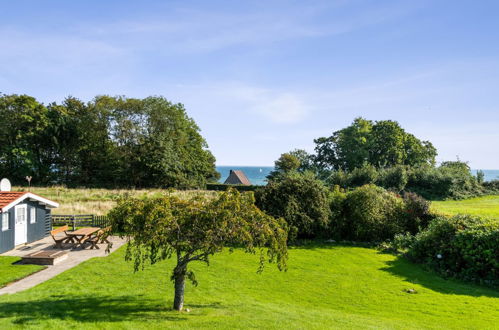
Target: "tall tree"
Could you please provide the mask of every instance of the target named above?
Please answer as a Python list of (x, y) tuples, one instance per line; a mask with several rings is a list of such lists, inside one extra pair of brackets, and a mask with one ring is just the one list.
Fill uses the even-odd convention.
[(113, 228), (126, 234), (127, 240), (126, 260), (133, 260), (135, 271), (143, 269), (146, 264), (152, 264), (172, 257), (176, 257), (176, 265), (172, 272), (171, 278), (174, 282), (175, 290), (173, 308), (180, 311), (184, 304), (184, 291), (186, 278), (197, 286), (195, 275), (188, 267), (191, 262), (200, 261), (209, 264), (210, 257), (221, 252), (227, 247), (231, 249), (236, 246), (242, 247), (245, 252), (252, 253), (259, 251), (260, 259), (258, 271), (262, 271), (266, 261), (275, 262), (280, 270), (286, 270), (287, 250), (287, 223), (282, 219), (276, 219), (260, 211), (254, 204), (255, 200), (252, 193), (241, 194), (235, 190), (229, 190), (213, 198), (201, 197), (190, 200), (182, 200), (170, 194), (160, 198), (144, 199), (127, 198), (122, 200), (109, 214)]
[(329, 137), (322, 137), (315, 140), (316, 146), (316, 155), (315, 160), (318, 167), (327, 170), (342, 170), (351, 171), (356, 168), (360, 168), (367, 164), (380, 168), (402, 165), (417, 166), (426, 164), (435, 165), (436, 150), (429, 141), (421, 141), (411, 134), (406, 132), (397, 122), (388, 120), (374, 122), (357, 117), (350, 126), (335, 132)]
[(361, 166), (369, 160), (369, 138), (373, 125), (371, 121), (360, 118), (356, 118), (351, 125), (341, 130), (335, 132), (329, 137), (324, 137), (313, 140), (316, 144), (316, 161), (319, 167), (327, 169), (336, 169), (351, 170)]
[(49, 122), (47, 116), (47, 108), (30, 96), (12, 94), (14, 95), (0, 95), (0, 172), (3, 176), (7, 176), (12, 179), (14, 183), (19, 184), (24, 182), (24, 176), (32, 176), (35, 183), (45, 183), (50, 172), (50, 166), (44, 161), (43, 136)]

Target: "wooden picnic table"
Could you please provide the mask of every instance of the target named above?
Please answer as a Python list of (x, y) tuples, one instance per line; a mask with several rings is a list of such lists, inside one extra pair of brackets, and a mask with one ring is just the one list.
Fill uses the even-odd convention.
[(98, 227), (84, 227), (72, 232), (68, 232), (65, 234), (67, 234), (69, 238), (67, 242), (70, 243), (74, 243), (74, 247), (83, 246), (86, 240), (100, 230), (100, 228)]

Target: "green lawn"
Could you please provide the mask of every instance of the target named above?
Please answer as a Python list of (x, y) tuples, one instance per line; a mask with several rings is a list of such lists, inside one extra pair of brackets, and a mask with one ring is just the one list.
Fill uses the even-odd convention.
[(30, 274), (45, 268), (44, 266), (34, 265), (19, 265), (13, 264), (21, 259), (18, 257), (0, 256), (0, 288), (3, 287), (9, 283), (20, 279), (25, 277)]
[(499, 219), (499, 196), (486, 196), (462, 200), (436, 201), (432, 202), (432, 210), (441, 213), (448, 215), (463, 214), (468, 214)]
[[(171, 310), (173, 289), (170, 280), (171, 261), (162, 262), (134, 275), (131, 264), (123, 261), (124, 250), (120, 249), (109, 257), (92, 259), (32, 289), (10, 296), (0, 296), (0, 329), (12, 327), (59, 329), (67, 328), (134, 329), (179, 328), (276, 328), (285, 329), (358, 328), (419, 329), (423, 328), (488, 329), (499, 327), (499, 291), (440, 278), (404, 260), (366, 248), (324, 245), (290, 249), (289, 272), (279, 272), (273, 267), (269, 267), (260, 275), (256, 274), (257, 257), (237, 251), (232, 254), (225, 253), (214, 258), (210, 266), (195, 264), (199, 287), (187, 286), (186, 293), (186, 307), (192, 311), (180, 313)], [(406, 289), (416, 289), (416, 294), (405, 293)]]

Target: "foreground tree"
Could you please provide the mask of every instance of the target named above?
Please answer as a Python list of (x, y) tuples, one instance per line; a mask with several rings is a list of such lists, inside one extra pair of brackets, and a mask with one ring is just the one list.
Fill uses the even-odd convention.
[(173, 308), (179, 311), (183, 309), (185, 281), (187, 277), (196, 286), (197, 282), (194, 273), (188, 269), (188, 264), (193, 261), (201, 261), (209, 264), (209, 257), (227, 248), (242, 247), (246, 253), (260, 253), (258, 272), (263, 271), (265, 262), (275, 262), (279, 270), (286, 270), (288, 229), (285, 221), (268, 216), (254, 205), (255, 200), (252, 193), (241, 194), (235, 190), (229, 190), (212, 198), (200, 196), (187, 200), (183, 200), (171, 194), (158, 198), (145, 199), (123, 198), (109, 214), (114, 230), (125, 233), (127, 240), (126, 260), (133, 260), (135, 272), (147, 265), (175, 256), (177, 261), (171, 277), (175, 288)]

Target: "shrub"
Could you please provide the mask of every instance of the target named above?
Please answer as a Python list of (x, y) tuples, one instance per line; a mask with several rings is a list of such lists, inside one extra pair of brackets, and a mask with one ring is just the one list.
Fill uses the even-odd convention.
[(365, 165), (359, 168), (355, 168), (348, 176), (348, 187), (357, 187), (362, 186), (368, 184), (373, 184), (377, 181), (379, 174), (377, 170), (374, 166), (369, 164), (365, 164)]
[(240, 185), (220, 184), (206, 184), (206, 189), (210, 191), (225, 191), (229, 189), (229, 188), (233, 188), (241, 192), (250, 191), (254, 191), (262, 187), (263, 186), (251, 185)]
[(331, 210), (330, 217), (330, 236), (334, 237), (338, 239), (343, 238), (340, 235), (342, 229), (341, 226), (343, 224), (344, 210), (344, 204), (347, 195), (344, 190), (337, 185), (335, 185), (332, 190), (330, 197), (330, 212)]
[(383, 187), (387, 189), (392, 189), (399, 192), (404, 190), (408, 182), (408, 174), (406, 168), (403, 166), (396, 166), (382, 170), (381, 170), (377, 181), (378, 185)]
[(437, 168), (426, 166), (413, 168), (409, 171), (408, 182), (405, 190), (414, 192), (428, 199), (441, 199), (450, 198), (457, 199), (475, 196), (483, 193), (483, 189), (476, 179), (471, 173), (468, 164), (457, 161), (455, 162), (446, 162)]
[(489, 194), (490, 193), (499, 193), (499, 180), (491, 180), (493, 181), (483, 182), (483, 186)]
[(328, 175), (325, 181), (330, 186), (335, 187), (333, 186), (338, 186), (344, 188), (350, 187), (349, 186), (349, 173), (342, 170), (338, 170), (336, 171), (332, 171), (328, 172), (327, 171)]
[(416, 262), (424, 264), (444, 275), (487, 284), (499, 285), (499, 221), (483, 219), (476, 217), (464, 215), (459, 215), (451, 218), (440, 217), (431, 222), (428, 228), (416, 235), (407, 254), (410, 259)]
[(336, 234), (345, 239), (360, 241), (380, 242), (384, 240), (393, 238), (395, 234), (404, 232), (405, 225), (404, 208), (404, 203), (402, 199), (393, 193), (389, 192), (382, 188), (374, 185), (365, 185), (348, 193), (343, 203), (343, 213), (334, 226), (337, 230)]
[(310, 173), (302, 173), (294, 172), (283, 176), (277, 181), (270, 181), (268, 185), (257, 191), (255, 196), (257, 201), (256, 203), (258, 207), (274, 217), (283, 217), (288, 223), (290, 227), (290, 237), (295, 238), (309, 238), (323, 236), (326, 234), (325, 230), (328, 226), (330, 213), (329, 204), (329, 192), (322, 182), (316, 179), (314, 175)]
[(406, 220), (405, 225), (405, 230), (411, 234), (415, 234), (421, 230), (421, 228), (426, 228), (431, 220), (436, 216), (430, 212), (430, 203), (422, 197), (414, 193), (410, 192), (404, 192), (402, 196), (404, 201), (404, 211)]

